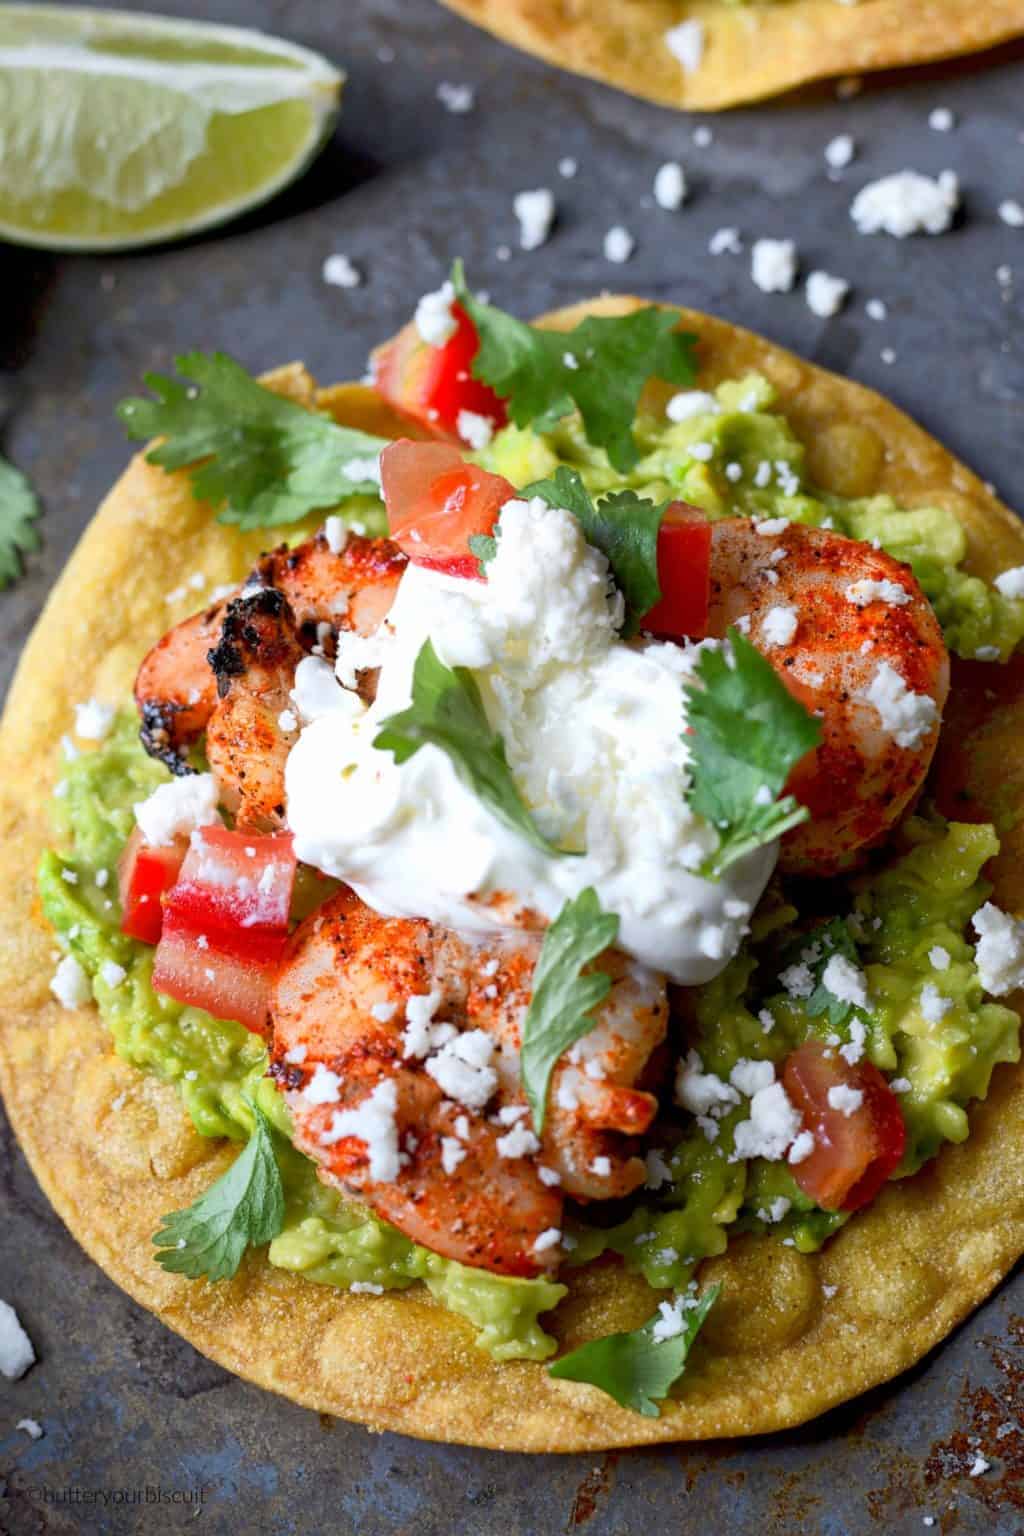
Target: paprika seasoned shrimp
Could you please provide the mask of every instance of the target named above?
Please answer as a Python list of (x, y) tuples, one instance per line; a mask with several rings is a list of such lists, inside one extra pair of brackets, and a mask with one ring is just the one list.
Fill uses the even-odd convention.
[[(293, 550), (284, 546), (262, 557), (240, 593), (254, 587), (276, 589), (287, 600), (289, 621), (304, 652), (317, 643), (330, 642), (340, 629), (372, 634), (390, 607), (407, 559), (391, 541), (350, 534), (341, 549), (333, 548), (322, 532)], [(146, 750), (179, 774), (188, 772), (187, 753), (205, 729), (218, 703), (218, 683), (208, 657), (217, 645), (230, 603), (238, 598), (238, 594), (195, 615), (170, 630), (146, 655), (136, 677), (135, 696), (142, 723), (141, 736)]]
[(730, 518), (712, 525), (710, 635), (722, 638), (731, 624), (745, 631), (791, 690), (822, 722), (822, 743), (795, 768), (787, 786), (810, 811), (810, 819), (784, 836), (779, 859), (782, 869), (812, 875), (829, 875), (854, 866), (868, 850), (879, 843), (919, 793), (933, 758), (949, 684), (948, 656), (937, 619), (908, 567), (865, 544), (826, 530), (778, 521), (761, 524)]
[(595, 1200), (625, 1195), (642, 1183), (646, 1168), (630, 1139), (647, 1129), (658, 1105), (654, 1096), (633, 1086), (665, 1036), (667, 1009), (664, 979), (608, 951), (597, 963), (613, 980), (591, 1033), (554, 1068), (543, 1135), (534, 1137), (520, 1077), (520, 1033), (541, 940), (535, 931), (479, 942), (422, 920), (383, 918), (346, 890), (334, 896), (296, 931), (272, 994), (272, 1074), (287, 1094), (296, 1144), (318, 1163), (322, 1179), (356, 1196), (415, 1241), (446, 1257), (508, 1275), (538, 1275), (557, 1264), (564, 1195)]

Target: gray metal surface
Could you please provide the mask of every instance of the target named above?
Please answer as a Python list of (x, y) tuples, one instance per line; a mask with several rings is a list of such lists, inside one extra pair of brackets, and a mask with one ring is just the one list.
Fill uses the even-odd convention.
[[(1024, 360), (1020, 351), (1024, 234), (997, 221), (999, 200), (1024, 194), (1024, 53), (1018, 50), (924, 75), (876, 83), (844, 102), (831, 89), (709, 120), (714, 142), (694, 145), (695, 122), (548, 69), (502, 47), (424, 0), (219, 0), (217, 19), (274, 29), (333, 56), (351, 71), (344, 117), (329, 151), (300, 185), (240, 225), (183, 246), (114, 259), (54, 258), (0, 247), (0, 409), (6, 450), (32, 475), (45, 500), (44, 546), (18, 587), (0, 597), (2, 682), (73, 543), (126, 458), (111, 408), (142, 374), (188, 346), (226, 347), (254, 370), (301, 355), (324, 380), (359, 376), (369, 346), (403, 322), (416, 295), (442, 279), (452, 254), (464, 254), (472, 280), (524, 315), (609, 287), (715, 310), (889, 393), (1023, 507)], [(0, 1532), (28, 1533), (235, 1532), (538, 1536), (563, 1532), (656, 1536), (712, 1530), (829, 1533), (946, 1531), (1022, 1531), (1024, 1523), (1024, 1280), (1011, 1281), (966, 1327), (910, 1376), (801, 1431), (753, 1443), (537, 1460), (424, 1444), (326, 1421), (232, 1379), (127, 1300), (78, 1250), (42, 1197), (9, 1133), (0, 1142), (0, 1292), (19, 1307), (41, 1359), (21, 1383), (0, 1383)], [(966, 189), (963, 227), (937, 240), (857, 237), (846, 214), (852, 191), (869, 178), (904, 167), (958, 170)], [(745, 234), (795, 237), (806, 271), (819, 266), (855, 282), (852, 303), (836, 320), (816, 320), (799, 295), (767, 297), (752, 287), (747, 257), (709, 257), (708, 236), (731, 223)], [(546, 183), (559, 197), (559, 229), (543, 250), (498, 261), (496, 247), (515, 244), (512, 194)], [(677, 216), (645, 206), (655, 167), (668, 156), (685, 162), (694, 195)], [(365, 269), (366, 285), (351, 292), (323, 285), (321, 263), (339, 249)], [(837, 182), (827, 178), (822, 149), (841, 130), (857, 137), (859, 157)], [(614, 268), (600, 254), (604, 230), (621, 221), (638, 237), (633, 261)], [(476, 111), (453, 117), (434, 100), (440, 80), (474, 84)], [(202, 1486), (204, 1504), (154, 1503), (146, 1487), (185, 1495)], [(931, 131), (927, 113), (941, 104), (959, 116), (953, 134)], [(45, 1426), (37, 1443), (13, 1428), (26, 1415)], [(884, 325), (865, 317), (867, 297), (887, 302)], [(1021, 288), (996, 282), (1001, 265), (1019, 266)], [(178, 12), (210, 18), (200, 0), (178, 0)], [(978, 1450), (993, 1464), (982, 1477), (966, 1475)], [(559, 178), (561, 156), (579, 160), (576, 179)]]

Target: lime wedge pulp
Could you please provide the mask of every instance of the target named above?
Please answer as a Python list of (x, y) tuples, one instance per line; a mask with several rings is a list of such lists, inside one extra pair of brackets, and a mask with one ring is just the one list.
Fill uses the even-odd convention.
[(1, 5), (0, 10), (0, 239), (44, 248), (78, 250), (125, 249), (185, 235), (224, 221), (266, 200), (301, 173), (325, 142), (336, 117), (343, 77), (325, 58), (291, 43), (244, 29), (108, 10), (88, 10), (54, 5)]

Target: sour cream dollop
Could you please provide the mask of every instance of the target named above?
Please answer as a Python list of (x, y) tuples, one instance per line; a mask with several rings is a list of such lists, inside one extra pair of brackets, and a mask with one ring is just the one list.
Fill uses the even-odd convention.
[[(682, 984), (700, 984), (718, 973), (737, 950), (746, 921), (775, 867), (776, 843), (735, 863), (717, 883), (694, 872), (715, 845), (716, 833), (686, 805), (687, 761), (684, 681), (697, 662), (700, 646), (619, 639), (623, 605), (603, 555), (585, 541), (576, 518), (539, 500), (514, 500), (502, 508), (497, 550), (483, 582), (463, 580), (409, 565), (385, 627), (374, 637), (341, 636), (336, 671), (317, 657), (302, 660), (292, 698), (304, 728), (289, 755), (286, 774), (288, 820), (300, 859), (350, 884), (367, 904), (385, 915), (421, 917), (480, 936), (521, 927), (537, 912), (549, 920), (587, 885), (595, 886), (603, 908), (620, 916), (619, 949)], [(577, 857), (547, 855), (492, 813), (437, 746), (426, 745), (402, 765), (372, 743), (384, 719), (410, 705), (415, 658), (428, 637), (444, 663), (473, 669), (492, 726), (501, 734), (520, 793), (543, 832), (560, 847), (586, 850)], [(380, 667), (376, 701), (368, 709), (354, 691), (357, 671)]]

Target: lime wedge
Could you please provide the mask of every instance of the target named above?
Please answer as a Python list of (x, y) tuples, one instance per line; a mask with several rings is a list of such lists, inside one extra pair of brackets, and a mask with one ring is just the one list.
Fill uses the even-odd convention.
[(0, 239), (51, 249), (90, 250), (126, 249), (182, 236), (221, 222), (264, 201), (301, 173), (325, 142), (335, 121), (343, 77), (326, 59), (296, 45), (249, 30), (113, 11), (30, 5), (0, 5)]

